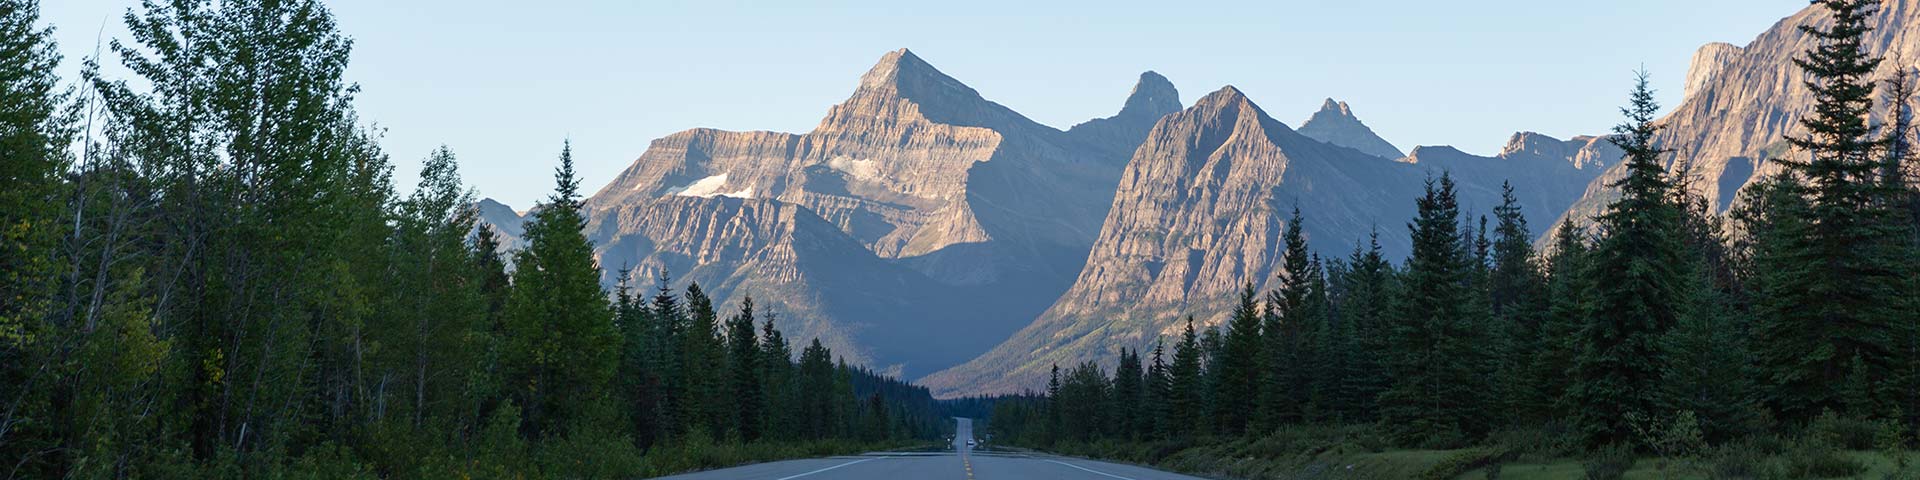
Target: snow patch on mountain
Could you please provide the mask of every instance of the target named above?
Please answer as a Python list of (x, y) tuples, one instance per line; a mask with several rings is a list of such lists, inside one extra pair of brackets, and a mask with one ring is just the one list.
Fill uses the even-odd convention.
[(710, 198), (718, 196), (741, 198), (753, 198), (752, 185), (735, 192), (723, 192), (722, 189), (726, 187), (728, 178), (726, 172), (718, 175), (708, 176), (685, 186), (669, 190), (670, 195), (691, 197)]

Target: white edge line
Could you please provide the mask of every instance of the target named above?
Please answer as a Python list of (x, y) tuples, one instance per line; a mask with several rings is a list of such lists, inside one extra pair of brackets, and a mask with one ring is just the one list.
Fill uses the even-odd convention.
[(1125, 480), (1135, 480), (1130, 478), (1103, 472), (1093, 470), (1057, 460), (1046, 460), (1046, 461), (1066, 466), (1088, 472), (1113, 478)]
[(870, 458), (848, 462), (812, 471), (777, 479), (775, 480), (789, 480), (807, 476), (828, 471), (855, 464), (892, 457), (880, 457)]

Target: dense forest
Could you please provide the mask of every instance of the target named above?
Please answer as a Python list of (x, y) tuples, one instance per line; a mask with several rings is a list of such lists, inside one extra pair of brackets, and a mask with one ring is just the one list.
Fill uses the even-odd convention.
[(33, 0), (0, 1), (0, 240), (0, 478), (394, 478), (629, 477), (772, 458), (854, 452), (938, 437), (949, 426), (926, 390), (845, 364), (819, 342), (783, 339), (771, 307), (744, 302), (736, 312), (721, 312), (696, 284), (682, 291), (646, 286), (623, 283), (609, 293), (583, 230), (579, 186), (568, 147), (560, 149), (554, 190), (525, 225), (525, 247), (505, 253), (489, 228), (476, 224), (472, 190), (462, 184), (455, 155), (444, 146), (425, 157), (418, 186), (402, 196), (378, 130), (363, 125), (353, 109), (356, 87), (343, 78), (353, 43), (339, 33), (328, 10), (313, 0), (146, 1), (124, 16), (132, 38), (111, 41), (107, 50), (132, 76), (109, 79), (92, 57), (77, 82), (55, 77), (61, 59)]
[[(1503, 449), (1473, 451), (1462, 463), (1489, 463), (1518, 452), (1557, 448), (1546, 455), (1711, 456), (1792, 453), (1776, 464), (1729, 459), (1711, 470), (1715, 478), (1856, 476), (1863, 467), (1833, 451), (1837, 449), (1907, 451), (1920, 424), (1920, 209), (1912, 124), (1913, 77), (1874, 78), (1880, 62), (1862, 47), (1875, 0), (1826, 0), (1834, 24), (1801, 27), (1821, 43), (1797, 60), (1818, 100), (1789, 153), (1769, 160), (1785, 167), (1747, 190), (1728, 216), (1716, 215), (1693, 188), (1688, 166), (1659, 144), (1658, 107), (1642, 73), (1611, 141), (1625, 152), (1626, 176), (1611, 183), (1621, 194), (1600, 216), (1565, 223), (1539, 252), (1510, 188), (1490, 219), (1464, 214), (1448, 175), (1432, 179), (1407, 230), (1414, 247), (1410, 257), (1396, 265), (1374, 245), (1358, 245), (1342, 259), (1311, 254), (1298, 209), (1285, 231), (1285, 266), (1277, 289), (1263, 294), (1248, 287), (1225, 324), (1208, 328), (1188, 318), (1184, 332), (1145, 351), (1121, 350), (1111, 371), (1098, 364), (1057, 366), (1044, 395), (1002, 401), (994, 408), (990, 430), (998, 442), (1160, 462), (1191, 446), (1292, 436), (1357, 437), (1370, 448), (1455, 449), (1489, 444)], [(1235, 454), (1263, 450), (1252, 440)]]

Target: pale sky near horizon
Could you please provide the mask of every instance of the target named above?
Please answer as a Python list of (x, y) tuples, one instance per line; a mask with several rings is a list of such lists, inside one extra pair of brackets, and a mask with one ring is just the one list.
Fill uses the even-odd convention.
[[(1232, 83), (1279, 120), (1296, 127), (1328, 97), (1348, 101), (1360, 119), (1404, 151), (1418, 145), (1452, 145), (1474, 154), (1493, 155), (1515, 131), (1535, 131), (1558, 137), (1603, 133), (1616, 122), (1635, 68), (1647, 68), (1664, 105), (1678, 103), (1689, 59), (1699, 46), (1716, 41), (1742, 45), (1807, 4), (1806, 0), (1472, 0), (1445, 2), (1413, 0), (1158, 1), (691, 1), (336, 0), (327, 2), (355, 46), (348, 79), (363, 87), (356, 104), (362, 118), (388, 129), (383, 145), (396, 161), (396, 184), (409, 192), (422, 158), (442, 143), (458, 154), (465, 180), (485, 196), (524, 210), (552, 190), (551, 172), (562, 141), (571, 138), (586, 192), (596, 191), (660, 137), (693, 127), (804, 133), (856, 87), (858, 78), (886, 51), (904, 47), (996, 102), (1058, 129), (1116, 112), (1141, 70), (1155, 70), (1175, 82), (1185, 103)], [(43, 0), (43, 21), (53, 24), (67, 58), (62, 74), (71, 79), (100, 36), (125, 38), (119, 17), (138, 0)]]

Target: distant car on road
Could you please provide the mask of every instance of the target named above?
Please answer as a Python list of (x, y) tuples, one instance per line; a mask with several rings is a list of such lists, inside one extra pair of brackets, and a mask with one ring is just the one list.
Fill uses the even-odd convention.
[(972, 447), (978, 446), (977, 445), (977, 440), (968, 440), (967, 442), (967, 446)]

